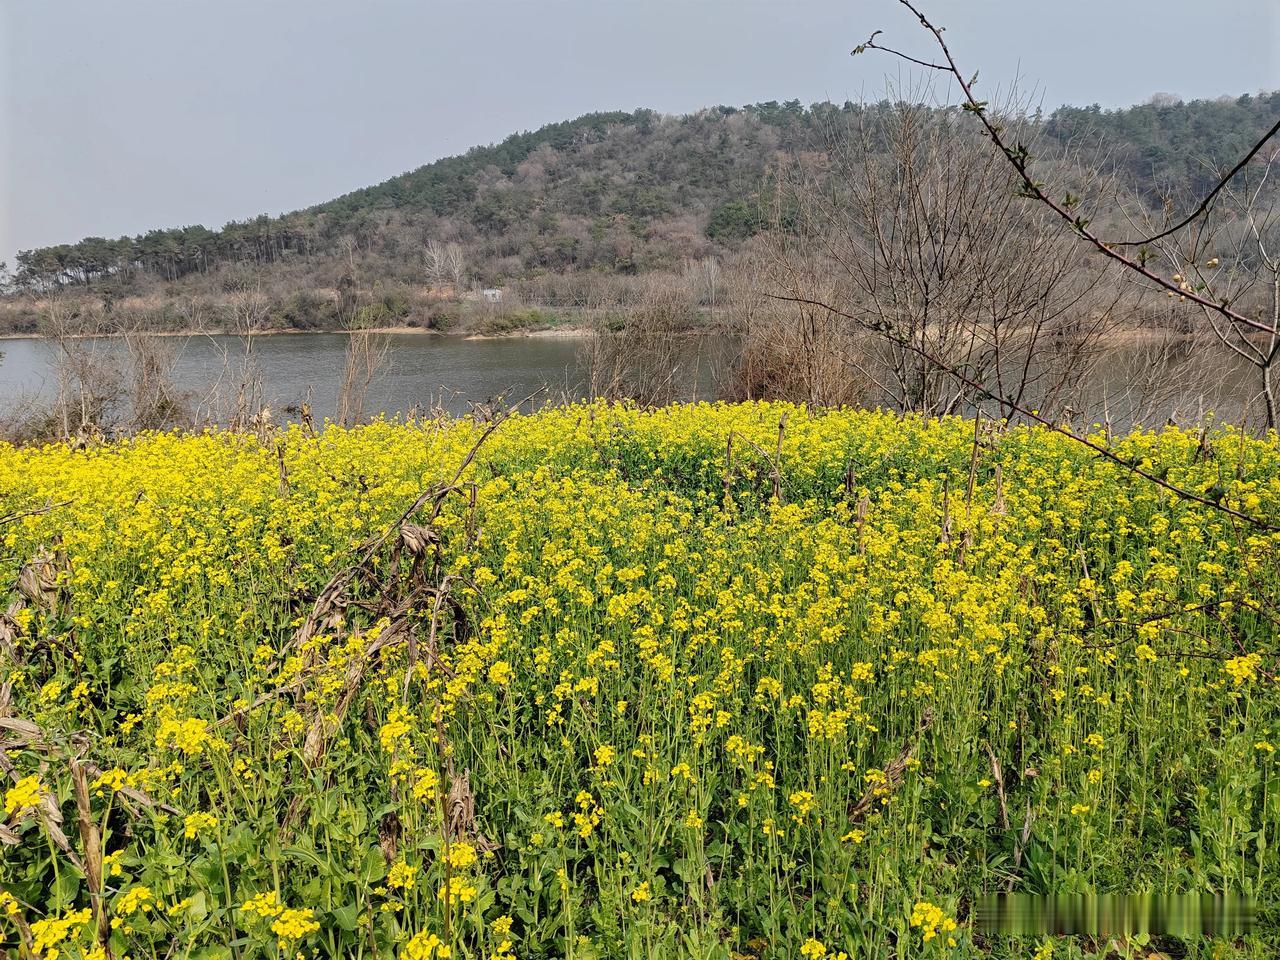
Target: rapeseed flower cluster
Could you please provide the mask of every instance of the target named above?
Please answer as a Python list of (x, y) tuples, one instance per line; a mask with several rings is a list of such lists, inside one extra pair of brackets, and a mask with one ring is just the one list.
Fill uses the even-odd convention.
[(21, 814), (28, 810), (35, 808), (40, 802), (43, 794), (43, 788), (38, 775), (28, 775), (17, 780), (15, 784), (4, 793), (4, 810), (6, 814), (12, 816)]
[[(913, 907), (910, 918), (910, 926), (919, 929), (924, 943), (932, 940), (940, 934), (947, 935), (956, 930), (957, 924), (955, 920), (947, 915), (945, 911), (941, 908), (927, 901), (917, 901)], [(948, 937), (948, 945), (955, 946), (954, 938)]]
[[(0, 514), (25, 514), (0, 528), (4, 556), (41, 559), (57, 590), (0, 597), (8, 710), (42, 731), (32, 748), (12, 750), (0, 841), (0, 950), (77, 958), (102, 948), (91, 905), (102, 902), (113, 956), (211, 955), (233, 942), (243, 957), (375, 955), (410, 959), (733, 954), (823, 960), (913, 952), (978, 955), (952, 909), (1012, 875), (1017, 884), (1099, 889), (1251, 889), (1264, 905), (1279, 898), (1280, 765), (1272, 758), (1280, 733), (1273, 594), (1280, 591), (1280, 537), (1169, 493), (1043, 429), (1000, 426), (975, 438), (973, 422), (765, 403), (638, 408), (586, 403), (510, 419), (479, 450), (424, 532), (377, 540), (423, 491), (448, 486), (483, 427), (470, 421), (376, 422), (357, 429), (287, 427), (270, 436), (154, 434), (89, 446), (0, 447)], [(1280, 441), (1224, 428), (1097, 434), (1118, 456), (1178, 485), (1280, 525)], [(85, 786), (102, 849), (103, 898), (59, 843)], [(1237, 955), (1276, 952), (1264, 931)]]

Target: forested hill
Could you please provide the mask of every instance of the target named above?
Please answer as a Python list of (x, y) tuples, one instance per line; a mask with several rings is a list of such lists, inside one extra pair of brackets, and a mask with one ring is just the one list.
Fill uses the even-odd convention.
[[(303, 275), (289, 264), (308, 264), (320, 283), (326, 262), (334, 283), (340, 264), (357, 256), (374, 274), (406, 280), (421, 276), (424, 248), (431, 242), (456, 245), (467, 282), (495, 284), (540, 273), (580, 270), (636, 273), (730, 250), (761, 226), (756, 196), (769, 165), (781, 154), (819, 149), (831, 127), (863, 107), (784, 102), (738, 108), (718, 107), (675, 118), (649, 111), (593, 113), (447, 158), (313, 207), (285, 215), (230, 223), (217, 231), (194, 225), (116, 239), (95, 238), (20, 253), (12, 279), (18, 289), (92, 285), (120, 294), (241, 263)], [(1064, 107), (1046, 117), (1044, 132), (1061, 143), (1101, 137), (1125, 181), (1150, 195), (1168, 183), (1194, 194), (1213, 183), (1215, 166), (1235, 161), (1280, 114), (1280, 92), (1232, 99), (1150, 103), (1122, 110)]]

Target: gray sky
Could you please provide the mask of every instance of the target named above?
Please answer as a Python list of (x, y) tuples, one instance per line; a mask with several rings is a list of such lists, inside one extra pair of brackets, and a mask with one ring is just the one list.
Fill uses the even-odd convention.
[[(15, 249), (199, 222), (217, 228), (230, 219), (297, 209), (505, 135), (593, 110), (650, 107), (673, 114), (711, 105), (797, 98), (806, 103), (876, 95), (898, 67), (883, 55), (850, 59), (848, 51), (878, 27), (884, 42), (921, 54), (928, 50), (920, 31), (894, 0), (158, 0), (0, 0), (0, 259), (11, 260)], [(1121, 105), (1142, 101), (1158, 90), (1193, 98), (1280, 88), (1280, 2), (1266, 0), (923, 0), (966, 70), (980, 69), (985, 89), (1021, 76), (1047, 108), (1063, 103)]]

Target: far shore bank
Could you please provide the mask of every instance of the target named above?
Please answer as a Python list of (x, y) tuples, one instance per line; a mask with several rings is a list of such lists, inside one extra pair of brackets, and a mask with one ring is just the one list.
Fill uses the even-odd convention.
[[(269, 336), (301, 336), (321, 334), (349, 334), (353, 332), (366, 332), (396, 335), (418, 335), (463, 340), (499, 340), (529, 338), (580, 338), (589, 335), (589, 329), (579, 326), (568, 326), (549, 328), (519, 329), (499, 332), (443, 331), (414, 326), (371, 327), (366, 331), (354, 331), (339, 328), (327, 329), (268, 328), (252, 332), (254, 337)], [(167, 338), (216, 336), (241, 337), (246, 336), (242, 332), (222, 329), (197, 329), (118, 332), (114, 331), (70, 335), (70, 339), (114, 339), (136, 335)], [(45, 334), (35, 332), (31, 333), (1, 333), (0, 340), (47, 340), (52, 338)]]
[[(553, 327), (517, 328), (509, 330), (491, 331), (471, 329), (441, 330), (418, 326), (400, 325), (369, 328), (365, 331), (353, 331), (341, 328), (323, 328), (301, 329), (290, 327), (266, 328), (252, 332), (254, 337), (270, 336), (275, 337), (366, 332), (394, 335), (433, 337), (461, 341), (485, 341), (529, 338), (538, 339), (575, 339), (588, 337), (592, 331), (584, 324), (572, 323)], [(1194, 339), (1193, 333), (1177, 329), (1133, 326), (1115, 328), (1107, 331), (1094, 342), (1094, 349), (1114, 347), (1132, 347), (1147, 344), (1165, 344)], [(121, 339), (134, 335), (163, 338), (222, 337), (245, 337), (244, 333), (234, 330), (210, 328), (169, 330), (113, 331), (70, 334), (68, 339)], [(42, 333), (0, 332), (0, 342), (11, 340), (49, 340), (54, 338)]]

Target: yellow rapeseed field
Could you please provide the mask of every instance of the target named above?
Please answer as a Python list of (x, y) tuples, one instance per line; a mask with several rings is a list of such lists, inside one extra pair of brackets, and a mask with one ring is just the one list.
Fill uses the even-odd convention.
[[(654, 411), (585, 403), (503, 421), (452, 483), (483, 427), (470, 421), (390, 423), (263, 434), (150, 435), (87, 447), (0, 448), (0, 549), (12, 580), (0, 619), (0, 955), (56, 960), (123, 958), (770, 958), (1065, 957), (1137, 950), (1141, 942), (985, 937), (974, 926), (974, 898), (982, 892), (1242, 892), (1259, 904), (1254, 933), (1185, 943), (1195, 957), (1275, 957), (1280, 830), (1279, 535), (1177, 496), (1049, 430), (771, 404), (678, 406)], [(1140, 469), (1255, 518), (1280, 526), (1280, 442), (1225, 429), (1168, 429), (1103, 441)]]

